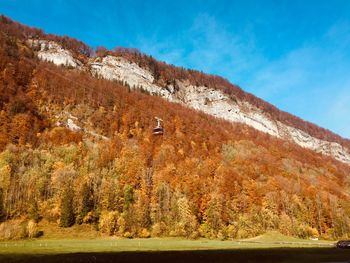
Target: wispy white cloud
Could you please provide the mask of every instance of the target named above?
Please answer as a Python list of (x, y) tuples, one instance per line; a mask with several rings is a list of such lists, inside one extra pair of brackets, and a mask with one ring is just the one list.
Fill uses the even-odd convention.
[(252, 70), (261, 58), (260, 54), (255, 49), (255, 45), (253, 36), (248, 30), (244, 37), (233, 34), (213, 17), (206, 14), (199, 14), (193, 20), (192, 24), (185, 30), (176, 36), (172, 36), (161, 42), (156, 34), (152, 36), (139, 36), (139, 46), (141, 50), (169, 63), (192, 68), (209, 73), (218, 74), (228, 78), (233, 76), (239, 76)]
[(350, 27), (349, 23), (342, 22), (332, 26), (324, 35), (321, 39), (318, 39), (311, 42), (306, 42), (303, 46), (289, 52), (277, 60), (270, 61), (257, 70), (246, 83), (252, 92), (272, 102), (281, 108), (336, 132), (343, 136), (350, 138), (350, 131), (349, 127), (350, 119), (350, 76), (347, 71), (350, 67), (350, 53), (348, 49)]
[(350, 81), (343, 85), (342, 89), (334, 95), (334, 96), (330, 101), (330, 106), (325, 118), (329, 121), (329, 125), (332, 127), (345, 137), (350, 138)]
[(347, 71), (350, 67), (350, 51), (348, 47), (350, 43), (350, 23), (346, 21), (341, 21), (335, 24), (318, 39), (307, 40), (299, 46), (276, 58), (271, 59), (260, 50), (255, 40), (254, 33), (248, 26), (243, 34), (237, 35), (233, 33), (216, 19), (206, 14), (201, 14), (194, 18), (192, 24), (179, 35), (171, 36), (162, 42), (158, 42), (159, 38), (155, 35), (151, 37), (139, 37), (139, 47), (145, 52), (151, 54), (160, 59), (176, 65), (184, 66), (223, 76), (245, 89), (287, 111), (298, 116), (332, 130), (350, 139), (350, 75)]

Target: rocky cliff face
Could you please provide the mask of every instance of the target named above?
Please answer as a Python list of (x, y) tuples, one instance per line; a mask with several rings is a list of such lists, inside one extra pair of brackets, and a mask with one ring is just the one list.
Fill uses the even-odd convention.
[(28, 45), (32, 47), (35, 50), (37, 50), (37, 54), (39, 58), (45, 61), (53, 62), (54, 64), (58, 65), (62, 65), (75, 68), (82, 66), (82, 64), (79, 60), (75, 59), (70, 51), (62, 48), (61, 46), (53, 41), (41, 40), (33, 40), (31, 39), (27, 41)]
[(92, 58), (86, 65), (82, 66), (82, 63), (73, 57), (70, 51), (64, 49), (56, 43), (43, 40), (29, 41), (31, 46), (38, 48), (38, 57), (43, 60), (50, 61), (58, 65), (64, 65), (87, 70), (97, 77), (106, 79), (123, 81), (132, 88), (142, 88), (147, 91), (152, 95), (158, 95), (169, 101), (180, 103), (186, 106), (229, 121), (243, 123), (261, 131), (277, 137), (291, 141), (301, 146), (332, 157), (340, 161), (350, 164), (350, 151), (336, 142), (327, 141), (318, 139), (299, 129), (289, 126), (274, 119), (255, 106), (249, 103), (230, 96), (221, 91), (207, 87), (201, 86), (195, 86), (185, 81), (176, 80), (173, 84), (169, 84), (164, 86), (157, 85), (154, 81), (154, 77), (148, 69), (142, 68), (135, 63), (129, 61), (121, 57), (109, 56)]
[(110, 80), (117, 80), (122, 81), (126, 83), (132, 88), (139, 88), (141, 87), (148, 91), (152, 95), (157, 95), (168, 98), (168, 93), (164, 89), (154, 84), (153, 85), (154, 79), (153, 75), (149, 71), (144, 69), (140, 67), (136, 64), (128, 61), (124, 58), (111, 56), (107, 56), (102, 58), (98, 57), (90, 61), (88, 65), (90, 71), (94, 76), (99, 77)]

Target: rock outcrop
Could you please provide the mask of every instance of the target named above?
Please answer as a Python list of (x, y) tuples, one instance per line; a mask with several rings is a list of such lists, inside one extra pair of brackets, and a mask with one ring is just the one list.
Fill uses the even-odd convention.
[(26, 42), (35, 50), (37, 50), (37, 54), (39, 58), (45, 61), (53, 62), (54, 64), (58, 65), (62, 65), (75, 68), (82, 66), (82, 64), (79, 60), (75, 59), (70, 51), (63, 48), (62, 47), (62, 46), (57, 43), (53, 41), (30, 39)]

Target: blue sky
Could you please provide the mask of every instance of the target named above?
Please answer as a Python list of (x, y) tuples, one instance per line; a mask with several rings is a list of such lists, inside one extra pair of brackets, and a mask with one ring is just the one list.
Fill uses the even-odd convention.
[(244, 89), (284, 110), (329, 129), (345, 137), (350, 138), (350, 0), (317, 1), (309, 0), (280, 1), (258, 0), (230, 1), (192, 0), (135, 1), (127, 0), (120, 1), (32, 0), (0, 0), (0, 12), (25, 24), (42, 28), (47, 32), (75, 37), (94, 47), (100, 45), (110, 48), (117, 46), (135, 47), (146, 53), (169, 63), (223, 76)]

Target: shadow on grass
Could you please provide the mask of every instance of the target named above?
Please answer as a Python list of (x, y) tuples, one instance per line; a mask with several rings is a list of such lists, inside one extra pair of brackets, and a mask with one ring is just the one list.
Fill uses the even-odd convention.
[(150, 263), (193, 262), (309, 262), (350, 262), (350, 250), (342, 250), (334, 248), (273, 248), (271, 249), (248, 249), (226, 250), (212, 250), (190, 251), (185, 251), (131, 252), (76, 253), (41, 255), (34, 255), (14, 254), (0, 255), (0, 262), (4, 263), (11, 262), (48, 263), (65, 262), (69, 263), (78, 262), (94, 263), (99, 262), (103, 263), (116, 262), (133, 262)]

